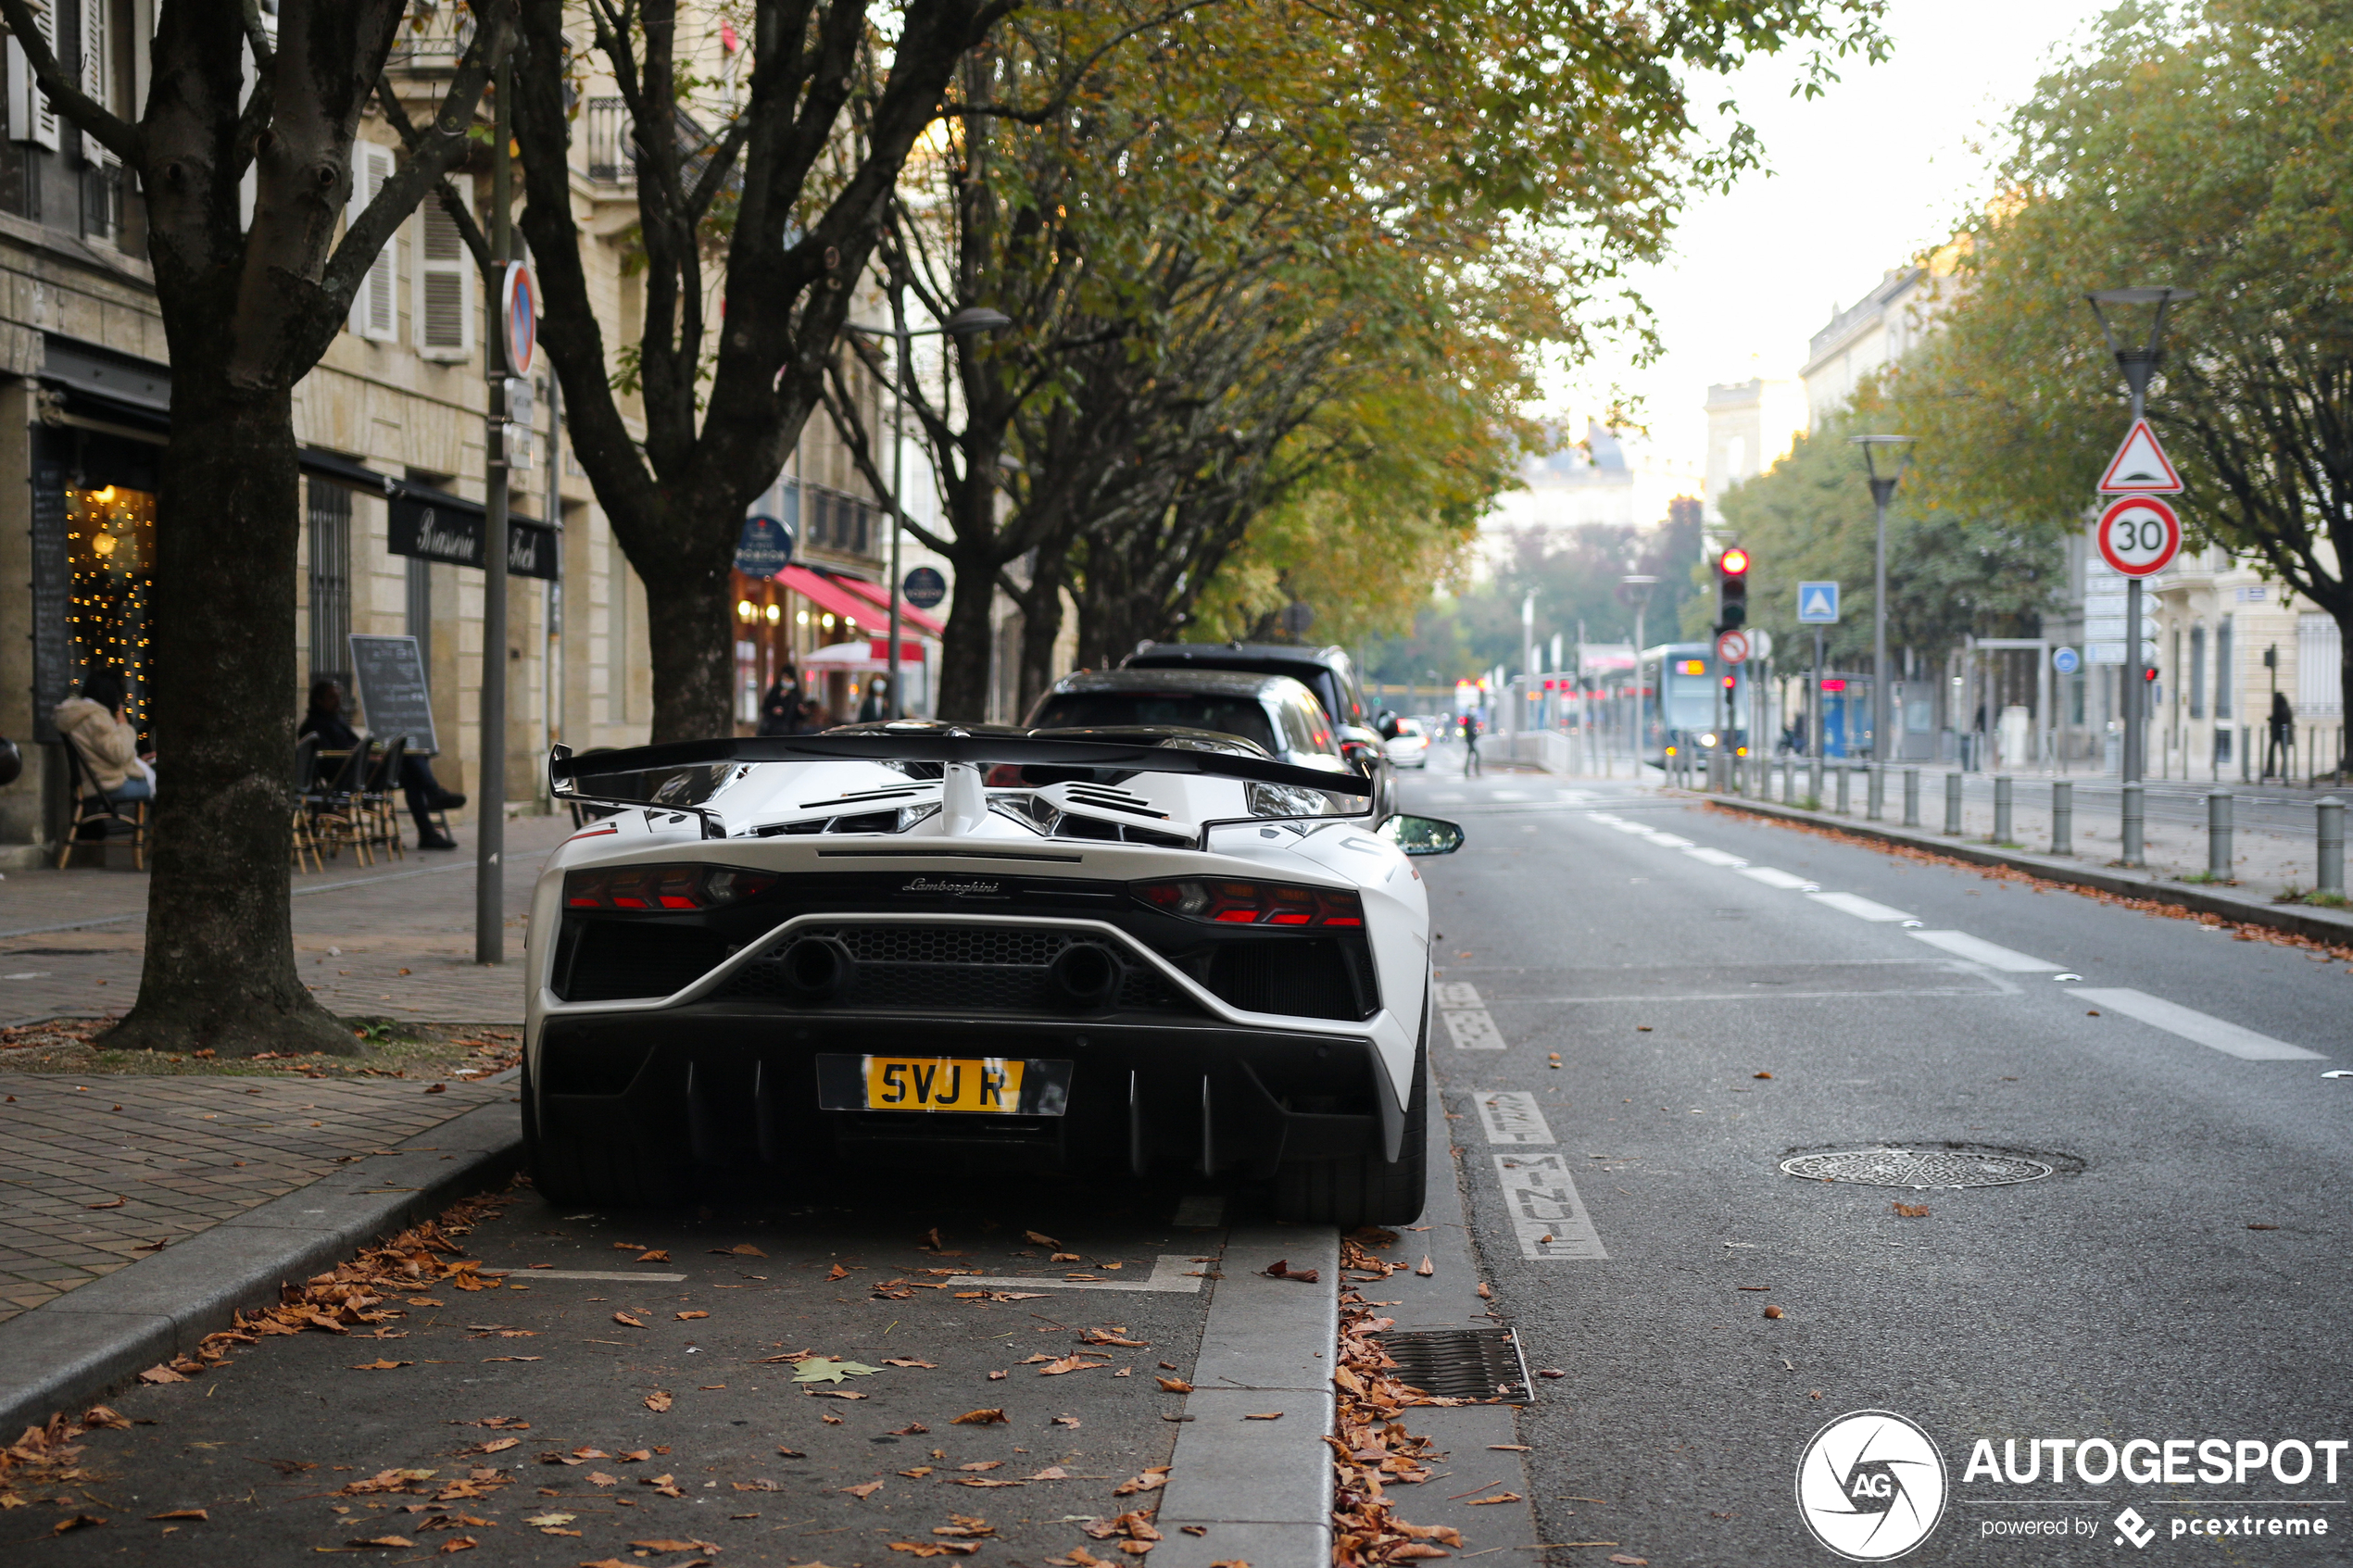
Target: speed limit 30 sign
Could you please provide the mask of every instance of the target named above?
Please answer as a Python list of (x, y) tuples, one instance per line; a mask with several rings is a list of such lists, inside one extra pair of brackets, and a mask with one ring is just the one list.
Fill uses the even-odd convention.
[(2164, 500), (2153, 495), (2133, 495), (2117, 499), (2103, 511), (2096, 525), (2096, 541), (2102, 556), (2117, 572), (2129, 577), (2147, 577), (2161, 571), (2179, 553), (2183, 530), (2177, 514)]

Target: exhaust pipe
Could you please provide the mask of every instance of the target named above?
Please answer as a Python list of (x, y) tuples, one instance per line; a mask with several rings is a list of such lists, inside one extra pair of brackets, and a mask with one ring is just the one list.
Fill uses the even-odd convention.
[(786, 985), (804, 999), (820, 1000), (835, 995), (847, 985), (854, 968), (854, 960), (839, 941), (819, 937), (799, 938), (784, 950), (780, 960)]
[(1048, 973), (1049, 984), (1064, 1002), (1076, 1008), (1093, 1010), (1108, 1006), (1125, 980), (1125, 966), (1116, 955), (1101, 944), (1079, 941), (1063, 948), (1050, 964)]

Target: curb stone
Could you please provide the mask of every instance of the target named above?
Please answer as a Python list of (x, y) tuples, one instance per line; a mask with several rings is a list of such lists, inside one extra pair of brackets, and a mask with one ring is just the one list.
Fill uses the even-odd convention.
[(2002, 849), (1976, 842), (1738, 797), (1688, 794), (1680, 797), (1766, 818), (1819, 826), (1851, 837), (1923, 849), (1975, 864), (2013, 868), (2049, 880), (2154, 901), (2249, 924), (2262, 925), (2333, 945), (2353, 945), (2353, 914), (2315, 906), (2282, 905), (2124, 870), (2095, 866), (2065, 858)]
[(357, 1162), (0, 1323), (0, 1432), (42, 1424), (54, 1412), (97, 1400), (156, 1362), (190, 1350), (208, 1334), (228, 1326), (235, 1311), (274, 1304), (282, 1281), (307, 1276), (342, 1261), (359, 1248), (504, 1179), (522, 1164), (520, 1110), (512, 1101), (477, 1108), (401, 1143), (395, 1154)]

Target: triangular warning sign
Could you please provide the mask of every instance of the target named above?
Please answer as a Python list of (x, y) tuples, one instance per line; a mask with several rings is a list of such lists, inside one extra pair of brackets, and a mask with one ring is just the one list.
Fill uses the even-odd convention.
[(2184, 487), (2145, 418), (2134, 421), (2112, 459), (2096, 489), (2103, 494), (2176, 494)]

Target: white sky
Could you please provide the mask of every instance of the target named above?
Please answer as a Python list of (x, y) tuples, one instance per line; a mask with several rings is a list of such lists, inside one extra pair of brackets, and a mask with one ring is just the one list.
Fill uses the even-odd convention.
[[(1556, 373), (1547, 412), (1571, 420), (1576, 430), (1604, 407), (1612, 385), (1640, 397), (1658, 458), (1697, 469), (1705, 457), (1703, 400), (1707, 383), (1797, 375), (1810, 335), (1915, 252), (1940, 240), (1987, 191), (2000, 141), (1990, 133), (2051, 64), (2055, 46), (2079, 41), (2106, 5), (2094, 0), (1893, 0), (1883, 25), (1894, 46), (1888, 61), (1874, 67), (1846, 61), (1841, 82), (1811, 101), (1788, 96), (1798, 71), (1788, 59), (1762, 61), (1731, 80), (1731, 94), (1761, 136), (1768, 172), (1749, 175), (1730, 194), (1704, 198), (1684, 212), (1672, 257), (1636, 280), (1655, 311), (1666, 353), (1647, 369), (1634, 370), (1627, 353), (1607, 353), (1573, 376)], [(1721, 101), (1709, 80), (1692, 94), (1696, 103)]]

